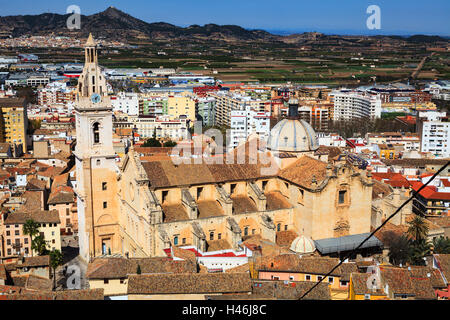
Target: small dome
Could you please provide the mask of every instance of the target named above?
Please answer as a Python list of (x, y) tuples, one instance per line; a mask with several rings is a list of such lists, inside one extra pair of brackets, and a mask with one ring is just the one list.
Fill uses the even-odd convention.
[(302, 120), (284, 119), (277, 124), (271, 131), (267, 146), (269, 150), (283, 152), (308, 152), (315, 151), (319, 148), (319, 144), (317, 136), (313, 128), (306, 122)]
[(292, 251), (303, 254), (312, 253), (316, 250), (315, 244), (314, 244), (313, 240), (309, 238), (304, 236), (300, 236), (295, 239), (292, 243), (290, 249)]

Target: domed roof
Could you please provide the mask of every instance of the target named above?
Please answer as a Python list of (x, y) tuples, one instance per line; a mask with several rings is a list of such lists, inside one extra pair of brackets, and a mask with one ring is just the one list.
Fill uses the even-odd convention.
[(315, 151), (319, 148), (319, 144), (317, 136), (311, 125), (302, 120), (285, 119), (281, 121), (272, 129), (269, 137), (267, 146), (269, 150), (284, 152), (306, 152)]
[(292, 251), (303, 254), (312, 253), (316, 250), (315, 244), (314, 244), (313, 240), (309, 238), (302, 235), (302, 236), (296, 238), (292, 243), (290, 249)]

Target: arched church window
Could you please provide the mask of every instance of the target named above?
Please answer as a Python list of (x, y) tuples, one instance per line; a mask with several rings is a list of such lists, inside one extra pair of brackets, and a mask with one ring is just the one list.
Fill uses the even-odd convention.
[(96, 123), (94, 123), (93, 127), (94, 143), (100, 143), (100, 139), (99, 124), (97, 121)]

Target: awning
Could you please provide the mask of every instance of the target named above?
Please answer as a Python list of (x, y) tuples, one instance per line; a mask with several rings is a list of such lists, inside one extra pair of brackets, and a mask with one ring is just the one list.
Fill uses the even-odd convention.
[[(366, 233), (364, 234), (360, 234), (335, 238), (330, 238), (318, 240), (314, 241), (316, 248), (321, 254), (337, 253), (338, 252), (350, 251), (354, 249), (360, 245), (371, 233)], [(366, 248), (379, 247), (383, 246), (382, 242), (373, 235), (365, 244), (359, 248), (361, 249)]]

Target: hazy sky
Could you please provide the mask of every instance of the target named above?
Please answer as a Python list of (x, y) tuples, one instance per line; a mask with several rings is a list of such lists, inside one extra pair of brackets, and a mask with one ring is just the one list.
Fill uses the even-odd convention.
[[(148, 22), (155, 22), (162, 21), (181, 26), (210, 23), (223, 24), (235, 24), (248, 28), (260, 28), (268, 30), (284, 30), (293, 32), (314, 31), (329, 33), (356, 34), (429, 34), (450, 35), (450, 0), (374, 0), (370, 1), (362, 0), (214, 0), (119, 0), (112, 1), (97, 0), (0, 0), (0, 15), (38, 14), (45, 12), (66, 13), (66, 8), (70, 5), (79, 5), (82, 14), (89, 15), (104, 10), (109, 6), (113, 6), (136, 17)], [(367, 30), (366, 21), (369, 16), (366, 12), (368, 5), (378, 5), (381, 10), (381, 30)]]

